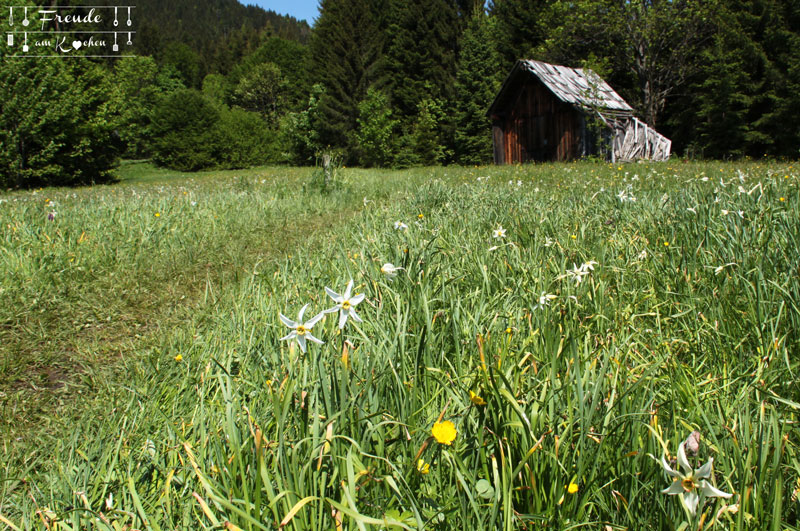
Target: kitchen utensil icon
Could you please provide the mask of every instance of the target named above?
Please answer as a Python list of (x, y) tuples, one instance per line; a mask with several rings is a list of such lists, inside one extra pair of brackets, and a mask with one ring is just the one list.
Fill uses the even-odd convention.
[(114, 32), (114, 35), (115, 41), (112, 47), (112, 51), (117, 52), (119, 51), (119, 48), (117, 42), (117, 32)]
[(27, 12), (28, 8), (26, 6), (24, 9), (24, 18), (23, 23), (22, 21), (23, 26), (28, 26), (30, 22), (29, 21), (27, 17)]
[(132, 7), (128, 6), (128, 13), (127, 26), (131, 26), (132, 25), (131, 18), (131, 8)]
[(27, 32), (25, 32), (24, 43), (22, 50), (26, 53), (29, 51), (29, 47), (27, 43)]
[(13, 26), (13, 6), (12, 6), (8, 9), (10, 9), (9, 26)]
[(127, 45), (130, 46), (133, 44), (131, 38), (131, 32), (128, 32), (128, 38)]
[(13, 46), (14, 41), (14, 37), (13, 33), (9, 33), (7, 37), (7, 40), (8, 46)]
[(118, 8), (116, 7), (114, 7), (114, 17), (113, 26), (116, 27), (118, 26), (117, 13)]

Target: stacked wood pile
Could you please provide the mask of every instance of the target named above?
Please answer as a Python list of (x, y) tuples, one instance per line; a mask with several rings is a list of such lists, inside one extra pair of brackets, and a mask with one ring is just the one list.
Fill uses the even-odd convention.
[(612, 144), (610, 153), (612, 162), (625, 162), (640, 159), (658, 161), (665, 161), (669, 159), (671, 151), (671, 140), (660, 134), (654, 129), (634, 116), (622, 116), (611, 118), (599, 113), (601, 118), (613, 131)]

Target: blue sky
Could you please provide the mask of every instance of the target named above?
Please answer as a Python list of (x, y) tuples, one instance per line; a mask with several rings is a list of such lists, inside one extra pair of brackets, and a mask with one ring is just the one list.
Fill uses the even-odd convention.
[(243, 4), (248, 4), (257, 5), (265, 9), (269, 9), (278, 13), (290, 15), (300, 20), (306, 20), (311, 25), (313, 25), (314, 20), (318, 15), (318, 0), (239, 0)]

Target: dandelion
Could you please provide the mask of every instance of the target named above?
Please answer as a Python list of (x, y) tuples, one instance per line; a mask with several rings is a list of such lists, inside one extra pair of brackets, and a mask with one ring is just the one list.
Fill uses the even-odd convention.
[(158, 218), (159, 216), (160, 218), (160, 213), (158, 212), (157, 212), (153, 215)]
[(567, 487), (567, 492), (570, 494), (574, 494), (578, 492), (579, 488), (579, 486), (575, 483), (571, 481)]
[(667, 247), (669, 246), (669, 242), (665, 241), (664, 240), (663, 244), (666, 248)]
[(573, 234), (574, 235), (572, 235), (569, 237), (573, 240), (576, 240), (577, 238), (577, 236)]
[(786, 198), (785, 200), (785, 197), (780, 197), (779, 200), (781, 202), (785, 202)]
[(394, 229), (397, 230), (402, 231), (406, 231), (409, 227), (404, 223), (400, 221), (396, 221), (394, 224)]
[(431, 431), (432, 436), (441, 444), (450, 446), (457, 436), (457, 431), (452, 421), (447, 420), (443, 422), (435, 422)]
[(326, 286), (325, 289), (326, 293), (337, 303), (334, 307), (324, 311), (323, 313), (330, 313), (339, 311), (339, 328), (343, 329), (350, 316), (354, 321), (359, 323), (363, 322), (356, 312), (354, 307), (363, 301), (365, 294), (359, 294), (351, 297), (351, 291), (354, 283), (351, 279), (346, 288), (344, 295), (340, 295)]
[(178, 353), (174, 358), (174, 359), (176, 362), (180, 362), (184, 359), (183, 358), (182, 354)]
[(421, 212), (420, 215), (419, 213), (417, 217), (419, 221), (424, 219), (424, 216)]
[(480, 396), (473, 391), (470, 390), (469, 395), (470, 393), (470, 400), (474, 405), (478, 406), (482, 406), (486, 405), (486, 401)]
[(673, 470), (662, 455), (661, 464), (667, 474), (673, 479), (673, 483), (661, 492), (670, 495), (679, 495), (682, 504), (691, 515), (695, 515), (700, 501), (710, 497), (717, 497), (730, 498), (732, 494), (723, 492), (712, 485), (708, 480), (711, 476), (713, 457), (698, 470), (693, 470), (686, 457), (684, 448), (685, 444), (681, 443), (679, 447), (677, 459), (678, 464), (682, 470)]
[(424, 459), (418, 459), (417, 464), (417, 471), (424, 475), (429, 473), (430, 471), (430, 464), (425, 462)]
[(298, 315), (297, 322), (289, 319), (281, 313), (279, 313), (280, 320), (288, 327), (292, 329), (291, 333), (279, 339), (282, 341), (296, 339), (303, 353), (306, 353), (306, 340), (321, 344), (325, 343), (311, 334), (312, 327), (320, 320), (324, 317), (325, 313), (321, 312), (314, 317), (303, 323), (303, 315), (310, 304), (306, 304), (301, 309)]
[(502, 226), (498, 226), (498, 228), (494, 230), (492, 234), (493, 238), (497, 239), (500, 238), (505, 238), (506, 236), (506, 231)]

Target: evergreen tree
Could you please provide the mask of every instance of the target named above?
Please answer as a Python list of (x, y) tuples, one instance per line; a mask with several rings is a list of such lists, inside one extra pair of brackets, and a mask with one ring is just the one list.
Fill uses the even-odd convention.
[(357, 127), (358, 105), (364, 98), (374, 76), (376, 63), (380, 57), (383, 37), (379, 29), (379, 10), (382, 2), (378, 0), (322, 0), (318, 17), (311, 40), (312, 68), (313, 76), (323, 88), (318, 104), (324, 118), (321, 123), (320, 140), (321, 144), (346, 150), (345, 162), (351, 160), (355, 149), (354, 133)]
[[(495, 0), (490, 3), (490, 11), (496, 20), (497, 30), (496, 37), (497, 47), (501, 62), (502, 69), (507, 72), (518, 59), (531, 58), (536, 58), (535, 50), (545, 42), (552, 28), (550, 24), (550, 8), (551, 0)], [(565, 19), (562, 23), (570, 23)]]
[(455, 134), (456, 160), (462, 164), (483, 164), (492, 162), (492, 149), (491, 124), (486, 115), (486, 111), (497, 93), (501, 71), (499, 58), (492, 44), (491, 19), (479, 11), (471, 20), (463, 36), (457, 74), (455, 115), (457, 126)]
[(375, 166), (384, 167), (390, 165), (393, 159), (393, 145), (392, 136), (398, 122), (392, 118), (392, 112), (388, 99), (385, 94), (376, 89), (370, 88), (364, 101), (359, 104), (358, 130), (356, 136), (358, 143), (360, 163), (367, 166)]

